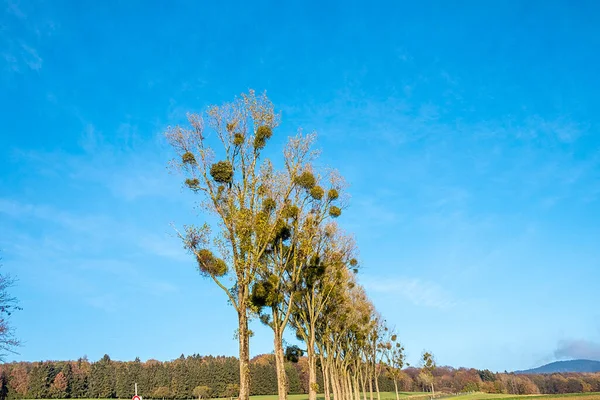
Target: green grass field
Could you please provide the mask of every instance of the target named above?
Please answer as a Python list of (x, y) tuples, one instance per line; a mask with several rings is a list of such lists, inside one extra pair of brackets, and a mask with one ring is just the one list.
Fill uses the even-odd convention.
[[(426, 397), (430, 397), (421, 392), (401, 392), (400, 394), (401, 398)], [(266, 395), (262, 396), (251, 396), (251, 400), (277, 400), (279, 396), (275, 395)], [(381, 400), (396, 400), (395, 393), (391, 392), (381, 392)], [(288, 400), (308, 400), (308, 395), (304, 394), (296, 394), (292, 395), (288, 395)], [(319, 400), (324, 400), (324, 395), (320, 395), (316, 398)], [(378, 400), (375, 394), (374, 395), (374, 400)]]
[[(600, 393), (580, 393), (556, 395), (523, 395), (497, 394), (475, 393), (470, 394), (446, 395), (436, 396), (436, 399), (443, 400), (491, 400), (495, 399), (510, 400), (550, 400), (552, 399), (565, 400), (600, 400)], [(430, 398), (429, 393), (417, 392), (401, 392), (400, 397), (404, 400), (424, 400)], [(263, 396), (251, 396), (251, 400), (277, 400), (277, 395), (265, 395)], [(381, 400), (395, 400), (396, 397), (394, 392), (381, 392)], [(308, 400), (308, 395), (302, 394), (288, 395), (288, 400)], [(116, 400), (114, 399), (78, 399), (81, 400)], [(320, 395), (317, 400), (323, 400), (324, 396)], [(73, 400), (71, 399), (52, 399), (55, 400)], [(222, 399), (210, 399), (213, 400), (224, 400)], [(374, 400), (377, 400), (375, 393)]]
[(529, 400), (540, 399), (544, 400), (555, 399), (564, 399), (573, 398), (573, 400), (600, 400), (600, 393), (579, 393), (555, 395), (523, 395), (497, 394), (475, 393), (462, 395), (443, 397), (449, 400), (484, 400), (491, 399), (514, 400), (522, 400), (526, 399)]
[[(491, 400), (495, 399), (510, 400), (541, 400), (562, 399), (569, 400), (569, 398), (574, 398), (571, 400), (600, 400), (600, 393), (582, 393), (555, 395), (531, 395), (523, 396), (504, 394), (469, 393), (471, 394), (447, 395), (436, 396), (436, 399), (443, 400)], [(400, 397), (404, 400), (428, 400), (430, 397), (429, 393), (417, 392), (401, 392)], [(251, 400), (277, 400), (277, 395), (265, 395), (263, 396), (251, 396)], [(381, 392), (381, 400), (396, 400), (395, 392)], [(289, 395), (288, 400), (308, 400), (308, 395), (301, 394), (297, 395)], [(320, 395), (317, 400), (324, 400), (324, 396)], [(374, 400), (377, 400), (375, 393)]]
[[(507, 394), (499, 394), (473, 393), (472, 394), (456, 395), (449, 396), (443, 395), (438, 399), (457, 400), (489, 400), (495, 399), (510, 400), (533, 400), (537, 399), (541, 400), (560, 399), (564, 399), (573, 398), (573, 400), (600, 400), (600, 393), (582, 393), (558, 395), (538, 395), (518, 396)], [(416, 392), (411, 393), (403, 392), (399, 394), (403, 400), (422, 400), (431, 398), (428, 393)], [(252, 396), (250, 400), (277, 400), (277, 395), (267, 395), (265, 396)], [(381, 400), (396, 400), (395, 393), (391, 392), (383, 392), (381, 395)], [(288, 400), (308, 400), (308, 395), (289, 395)], [(324, 398), (321, 394), (317, 400), (323, 400)], [(378, 399), (375, 395), (374, 400)]]

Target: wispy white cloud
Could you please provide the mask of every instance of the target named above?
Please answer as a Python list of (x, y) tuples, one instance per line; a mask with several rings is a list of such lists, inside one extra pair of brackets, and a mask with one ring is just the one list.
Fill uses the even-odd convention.
[[(173, 237), (152, 235), (142, 228), (134, 226), (103, 216), (80, 215), (59, 210), (53, 207), (42, 205), (24, 204), (8, 199), (0, 199), (0, 224), (11, 234), (0, 237), (0, 246), (11, 259), (10, 265), (17, 268), (14, 273), (27, 281), (28, 287), (57, 294), (69, 292), (90, 306), (108, 312), (116, 311), (127, 303), (128, 299), (121, 293), (124, 287), (129, 291), (154, 297), (171, 296), (178, 290), (174, 283), (164, 274), (160, 272), (164, 263), (174, 265), (190, 261), (181, 247), (178, 253)], [(37, 228), (23, 232), (17, 227), (24, 223)]]
[(117, 311), (121, 303), (117, 297), (114, 293), (109, 293), (107, 294), (101, 294), (90, 296), (84, 297), (86, 303), (95, 308), (101, 310), (105, 312), (111, 313)]
[[(92, 259), (72, 259), (81, 271), (87, 271), (102, 275), (109, 276), (111, 280), (117, 280), (122, 282), (126, 282), (133, 288), (137, 288), (146, 293), (150, 293), (154, 295), (161, 295), (175, 292), (177, 289), (172, 283), (151, 278), (138, 264), (132, 261), (108, 258), (96, 258)], [(155, 254), (150, 252), (147, 254)]]
[(15, 200), (4, 198), (0, 198), (0, 214), (5, 214), (15, 218), (26, 218), (30, 217), (52, 222), (56, 223), (64, 227), (77, 232), (85, 231), (90, 232), (97, 232), (99, 228), (105, 226), (110, 223), (110, 219), (102, 216), (86, 215), (80, 215), (80, 216), (45, 205), (40, 205), (24, 203)]
[(458, 303), (453, 297), (437, 283), (425, 281), (417, 278), (411, 278), (367, 277), (360, 279), (367, 290), (403, 299), (417, 306), (440, 309), (447, 309), (455, 307)]
[(159, 256), (174, 260), (185, 262), (190, 260), (190, 256), (183, 249), (180, 239), (173, 235), (169, 235), (165, 234), (163, 235), (148, 234), (139, 239), (139, 245), (144, 249), (146, 249), (150, 252)]
[(0, 17), (0, 48), (2, 48), (2, 57), (0, 61), (4, 61), (4, 71), (23, 74), (29, 71), (39, 72), (42, 68), (44, 63), (42, 55), (44, 47), (48, 40), (58, 28), (59, 24), (51, 18), (52, 8), (43, 3), (37, 2), (31, 4), (18, 2), (13, 0), (4, 0), (0, 6), (5, 11)]
[(14, 54), (4, 52), (3, 54), (2, 52), (2, 56), (7, 67), (7, 69), (13, 72), (18, 72), (19, 68), (18, 61)]
[[(177, 246), (177, 238), (165, 234), (161, 236), (146, 232), (143, 228), (126, 224), (111, 217), (100, 215), (79, 215), (49, 206), (24, 203), (12, 199), (0, 198), (0, 214), (20, 221), (31, 218), (56, 224), (67, 231), (63, 242), (71, 240), (71, 235), (75, 234), (82, 241), (87, 241), (90, 237), (95, 240), (89, 244), (116, 243), (121, 244), (128, 243), (136, 248), (157, 256), (170, 259), (174, 261), (184, 261), (188, 260), (183, 249)], [(68, 248), (73, 251), (72, 244)]]
[(25, 63), (31, 70), (38, 71), (42, 68), (43, 61), (41, 57), (39, 56), (38, 51), (34, 48), (24, 43), (21, 43), (22, 52), (21, 52), (23, 60)]
[(99, 149), (99, 147), (103, 144), (104, 138), (101, 132), (98, 131), (94, 125), (90, 123), (86, 123), (82, 133), (81, 134), (79, 140), (79, 145), (88, 153), (92, 153)]
[(2, 56), (6, 69), (14, 73), (23, 73), (27, 71), (40, 71), (43, 65), (43, 60), (37, 49), (23, 39), (15, 40), (10, 37), (0, 36), (0, 44), (3, 48)]
[(19, 6), (18, 2), (17, 2), (13, 0), (5, 0), (5, 10), (9, 13), (19, 18), (19, 19), (23, 19), (26, 18), (26, 14), (23, 12)]
[(353, 212), (349, 212), (347, 217), (344, 221), (344, 225), (353, 229), (370, 227), (372, 235), (385, 234), (386, 229), (383, 227), (392, 226), (398, 223), (403, 217), (401, 210), (396, 209), (385, 201), (385, 191), (379, 191), (376, 195), (366, 196), (358, 196), (352, 199), (352, 208)]
[(576, 340), (562, 340), (558, 342), (557, 347), (554, 352), (554, 356), (559, 359), (583, 359), (600, 360), (600, 343), (581, 339)]
[(533, 133), (534, 137), (538, 137), (541, 135), (555, 138), (557, 141), (565, 143), (572, 143), (578, 140), (583, 134), (584, 136), (589, 128), (586, 124), (577, 123), (564, 117), (559, 116), (558, 118), (548, 120), (538, 116), (533, 116), (527, 120), (526, 125)]
[(395, 54), (397, 58), (401, 61), (406, 63), (411, 62), (414, 60), (412, 56), (405, 48), (401, 47), (400, 47), (395, 50)]
[(104, 182), (114, 195), (129, 201), (145, 197), (172, 197), (172, 193), (176, 193), (177, 187), (173, 178), (167, 175), (166, 167), (161, 165), (153, 164), (146, 167), (138, 166), (134, 166), (130, 172), (119, 176), (115, 176), (112, 180), (99, 177), (98, 179)]
[(170, 175), (166, 165), (170, 155), (154, 141), (143, 142), (137, 135), (137, 128), (133, 125), (126, 123), (121, 124), (111, 136), (117, 139), (111, 143), (107, 140), (105, 134), (92, 124), (85, 122), (79, 141), (82, 152), (67, 153), (61, 150), (50, 151), (16, 150), (14, 154), (16, 158), (47, 174), (66, 177), (73, 180), (99, 184), (106, 188), (117, 198), (130, 201), (145, 197), (156, 197), (169, 198), (180, 189), (181, 184)]

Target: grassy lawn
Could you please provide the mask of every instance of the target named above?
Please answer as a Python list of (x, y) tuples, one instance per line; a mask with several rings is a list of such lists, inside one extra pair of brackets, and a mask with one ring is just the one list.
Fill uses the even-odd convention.
[[(600, 400), (600, 393), (581, 393), (557, 395), (537, 395), (519, 396), (507, 394), (497, 394), (474, 393), (470, 394), (449, 396), (442, 396), (442, 400), (491, 400), (495, 399), (510, 400), (545, 400), (556, 399), (575, 398), (572, 400)], [(399, 394), (401, 398), (406, 400), (410, 399), (414, 400), (429, 399), (429, 393), (417, 392), (403, 392)], [(381, 400), (395, 400), (396, 397), (394, 392), (381, 392)], [(266, 396), (252, 396), (251, 400), (277, 400), (277, 395), (268, 395)], [(308, 400), (308, 395), (301, 395), (289, 395), (288, 400)], [(324, 395), (319, 395), (318, 400), (324, 400)], [(374, 400), (377, 400), (375, 393)]]
[[(495, 399), (510, 400), (547, 400), (556, 399), (560, 400), (564, 399), (573, 398), (573, 400), (600, 400), (600, 393), (580, 393), (556, 395), (535, 395), (519, 396), (507, 394), (500, 394), (472, 393), (471, 394), (449, 395), (443, 395), (438, 399), (443, 400), (491, 400)], [(429, 393), (417, 392), (401, 392), (400, 397), (404, 400), (422, 400), (429, 399)], [(251, 400), (277, 400), (277, 395), (265, 395), (263, 396), (251, 396)], [(381, 392), (381, 400), (396, 400), (395, 392)], [(295, 394), (287, 396), (289, 400), (308, 400), (308, 395), (304, 394)], [(116, 400), (114, 399), (77, 399), (80, 400)], [(317, 400), (324, 400), (324, 395), (319, 395)], [(53, 399), (56, 400), (75, 400), (73, 399)], [(376, 394), (374, 394), (374, 400), (377, 400)], [(224, 400), (222, 399), (210, 399), (213, 400)]]
[(600, 393), (579, 393), (555, 395), (525, 395), (497, 394), (475, 393), (470, 394), (451, 396), (445, 397), (445, 399), (452, 400), (484, 400), (491, 399), (514, 400), (532, 400), (536, 399), (545, 400), (553, 399), (574, 398), (577, 400), (600, 400)]
[[(442, 396), (446, 399), (457, 400), (478, 400), (497, 399), (518, 398), (527, 397), (531, 396), (518, 396), (507, 394), (499, 394), (477, 393), (471, 393), (469, 394), (463, 394), (448, 396)], [(549, 398), (549, 396), (545, 396)]]
[[(420, 392), (399, 392), (401, 398), (424, 397), (429, 397), (426, 393)], [(265, 395), (261, 396), (251, 396), (251, 400), (277, 400), (279, 396), (275, 395)], [(288, 400), (308, 400), (308, 394), (294, 394), (292, 395), (288, 395)], [(394, 392), (381, 392), (381, 400), (395, 400), (396, 398)], [(324, 400), (324, 395), (317, 395), (317, 400)], [(376, 394), (374, 392), (374, 400), (377, 400)]]
[[(575, 398), (578, 400), (600, 400), (600, 393), (572, 393), (574, 394), (551, 395), (540, 395), (524, 396), (520, 396), (520, 398), (527, 397), (527, 400), (532, 399), (543, 399), (541, 400), (552, 399)], [(519, 400), (519, 396), (510, 395), (506, 400)]]

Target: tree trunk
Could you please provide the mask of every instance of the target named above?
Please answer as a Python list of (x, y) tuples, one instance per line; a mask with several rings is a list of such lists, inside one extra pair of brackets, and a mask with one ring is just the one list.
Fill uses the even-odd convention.
[(278, 400), (287, 400), (287, 377), (285, 369), (285, 365), (284, 352), (282, 342), (282, 331), (276, 325), (274, 328), (274, 345), (277, 377), (278, 395)]
[(393, 379), (394, 383), (396, 396), (396, 400), (400, 400), (399, 397), (398, 387), (397, 383), (397, 379), (395, 378)]
[[(317, 389), (316, 366), (315, 343), (315, 336), (314, 329), (311, 329), (309, 339), (307, 345), (307, 352), (309, 371), (309, 400), (317, 400)], [(328, 390), (325, 389), (326, 399)], [(326, 379), (324, 379), (324, 386), (326, 386)], [(326, 368), (323, 364), (321, 368)]]
[(343, 372), (342, 378), (342, 382), (344, 394), (343, 398), (348, 400), (352, 400), (352, 394), (351, 390), (348, 376), (346, 372)]
[(320, 356), (323, 379), (324, 388), (325, 400), (331, 400), (330, 388), (329, 375), (329, 368), (326, 364), (325, 359), (322, 355)]
[(340, 396), (339, 389), (337, 384), (337, 380), (335, 374), (333, 365), (329, 365), (328, 368), (329, 375), (329, 379), (331, 383), (333, 395), (333, 399), (336, 400), (340, 400)]
[(363, 400), (367, 400), (366, 387), (366, 380), (362, 367), (360, 370), (360, 379), (362, 388), (363, 396)]
[(375, 382), (377, 397), (378, 400), (381, 400), (379, 386), (378, 381), (379, 373), (378, 375), (377, 370), (378, 366), (376, 364), (375, 369), (376, 367), (375, 374)]
[(333, 389), (334, 387), (334, 399), (336, 400), (340, 400), (344, 399), (343, 394), (342, 388), (340, 384), (340, 378), (338, 375), (337, 366), (333, 365), (330, 365), (330, 373)]
[(249, 340), (248, 321), (246, 305), (241, 296), (240, 297), (238, 314), (239, 326), (238, 330), (239, 348), (239, 373), (240, 377), (239, 396), (239, 400), (249, 400), (250, 394), (250, 380), (249, 357)]
[(339, 400), (339, 398), (335, 384), (335, 380), (333, 374), (332, 369), (330, 365), (328, 365), (327, 368), (327, 378), (329, 382), (331, 391), (331, 396), (333, 400)]
[(346, 399), (351, 400), (353, 396), (352, 383), (350, 376), (348, 372), (345, 373), (346, 391)]
[(434, 389), (434, 385), (432, 380), (431, 384), (431, 388), (432, 396), (433, 398), (435, 394)]
[(370, 400), (371, 400), (375, 399), (373, 397), (373, 381), (372, 377), (369, 377), (369, 386), (370, 396)]

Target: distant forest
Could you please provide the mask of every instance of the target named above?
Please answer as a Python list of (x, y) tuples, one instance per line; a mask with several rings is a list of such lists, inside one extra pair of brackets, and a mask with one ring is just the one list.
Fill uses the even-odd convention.
[[(131, 362), (113, 361), (106, 355), (97, 362), (90, 362), (85, 358), (73, 361), (18, 362), (0, 365), (0, 395), (2, 399), (89, 398), (131, 398), (134, 390), (134, 382), (138, 382), (138, 393), (145, 398), (168, 399), (188, 399), (201, 397), (236, 397), (239, 386), (239, 364), (237, 358), (192, 355), (165, 362), (153, 360), (142, 362), (138, 359)], [(450, 393), (480, 391), (492, 393), (531, 394), (553, 394), (583, 392), (600, 392), (600, 373), (589, 374), (575, 373), (544, 375), (523, 375), (504, 373), (497, 374), (486, 370), (444, 367), (439, 367), (434, 370), (435, 390)], [(251, 360), (251, 395), (277, 394), (277, 380), (274, 355), (260, 355)], [(285, 364), (289, 384), (289, 393), (308, 393), (309, 380), (307, 358), (301, 357)], [(399, 389), (403, 391), (428, 391), (428, 384), (418, 368), (406, 368), (400, 373)], [(379, 377), (380, 391), (394, 391), (393, 381), (382, 373)], [(318, 384), (322, 388), (322, 377), (319, 373)]]

